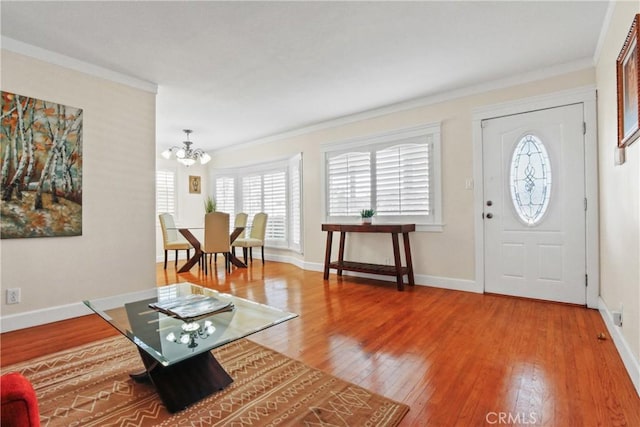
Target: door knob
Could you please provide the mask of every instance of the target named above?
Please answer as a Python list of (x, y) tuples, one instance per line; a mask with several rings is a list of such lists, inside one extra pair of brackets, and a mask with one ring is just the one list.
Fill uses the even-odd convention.
[(488, 213), (487, 212), (486, 217), (489, 219), (493, 218), (493, 214), (492, 213)]

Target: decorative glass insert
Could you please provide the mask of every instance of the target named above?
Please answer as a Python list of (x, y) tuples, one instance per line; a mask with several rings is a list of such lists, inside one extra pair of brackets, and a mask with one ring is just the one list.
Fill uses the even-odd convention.
[(542, 219), (548, 207), (551, 193), (551, 167), (549, 158), (546, 148), (539, 138), (531, 134), (527, 134), (521, 138), (514, 150), (511, 162), (510, 177), (511, 196), (514, 207), (520, 219), (526, 224), (532, 226), (537, 225)]

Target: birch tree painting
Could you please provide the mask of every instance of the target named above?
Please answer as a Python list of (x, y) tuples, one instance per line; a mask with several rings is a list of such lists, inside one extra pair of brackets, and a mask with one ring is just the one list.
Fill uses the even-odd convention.
[(2, 239), (33, 237), (72, 236), (82, 235), (82, 109), (72, 107), (2, 91), (1, 95), (0, 170), (0, 235)]

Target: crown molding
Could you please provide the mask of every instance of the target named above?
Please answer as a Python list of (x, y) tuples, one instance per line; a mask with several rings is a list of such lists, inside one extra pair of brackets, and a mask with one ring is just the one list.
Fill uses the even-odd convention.
[(598, 63), (604, 43), (610, 27), (611, 22), (615, 7), (615, 1), (609, 0), (607, 9), (600, 32), (593, 58), (594, 66)]
[(515, 86), (558, 76), (587, 69), (594, 67), (593, 58), (589, 57), (579, 60), (565, 63), (525, 73), (521, 73), (507, 78), (499, 79), (446, 92), (413, 99), (321, 122), (308, 126), (237, 144), (212, 150), (212, 152), (218, 153), (245, 149), (255, 145), (260, 145), (336, 127), (382, 116), (436, 104), (461, 98)]
[(5, 36), (1, 36), (1, 45), (2, 49), (23, 55), (49, 63), (67, 68), (107, 80), (125, 85), (148, 92), (157, 94), (158, 88), (157, 84), (140, 79), (95, 65), (64, 55), (57, 53), (32, 45)]

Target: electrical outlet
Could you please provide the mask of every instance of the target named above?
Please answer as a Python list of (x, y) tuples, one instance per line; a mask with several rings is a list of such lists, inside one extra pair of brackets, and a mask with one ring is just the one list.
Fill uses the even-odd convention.
[(20, 288), (11, 288), (6, 290), (6, 303), (9, 304), (18, 304), (20, 301)]
[(612, 313), (613, 323), (617, 326), (622, 326), (622, 314), (621, 312), (613, 311)]

